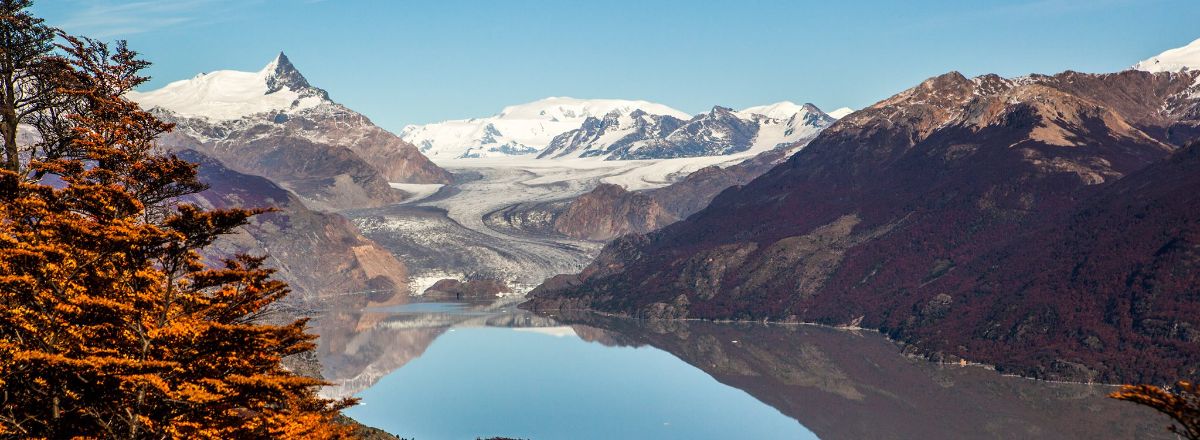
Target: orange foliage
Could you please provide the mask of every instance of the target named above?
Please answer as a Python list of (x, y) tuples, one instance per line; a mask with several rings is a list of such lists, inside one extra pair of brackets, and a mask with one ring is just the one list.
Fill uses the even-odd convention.
[(1119, 391), (1109, 394), (1111, 398), (1133, 402), (1150, 407), (1169, 416), (1177, 422), (1178, 426), (1171, 426), (1168, 430), (1191, 440), (1200, 440), (1200, 386), (1186, 381), (1179, 381), (1173, 389), (1166, 389), (1151, 385), (1125, 385)]
[(72, 127), (71, 154), (31, 158), (22, 172), (0, 170), (0, 436), (23, 438), (336, 438), (349, 436), (347, 429), (331, 420), (348, 403), (318, 399), (314, 391), (321, 381), (296, 375), (281, 366), (281, 358), (312, 349), (314, 336), (306, 333), (304, 319), (285, 325), (266, 325), (257, 319), (265, 307), (288, 293), (286, 285), (273, 279), (260, 258), (241, 256), (218, 267), (204, 267), (197, 252), (257, 212), (245, 210), (207, 210), (176, 202), (179, 196), (202, 190), (193, 165), (155, 149), (155, 137), (171, 128), (121, 96), (145, 79), (136, 73), (146, 65), (121, 44), (114, 51), (102, 43), (65, 37), (60, 51), (67, 62), (61, 94), (71, 96), (83, 111), (67, 116)]

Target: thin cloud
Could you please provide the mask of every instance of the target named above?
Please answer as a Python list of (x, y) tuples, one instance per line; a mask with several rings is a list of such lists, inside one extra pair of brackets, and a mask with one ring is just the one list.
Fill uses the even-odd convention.
[(73, 13), (55, 25), (71, 32), (81, 32), (99, 38), (119, 37), (154, 31), (171, 27), (211, 23), (228, 19), (236, 15), (228, 14), (233, 6), (244, 5), (251, 2), (232, 0), (178, 0), (166, 2), (160, 1), (75, 0), (76, 6)]

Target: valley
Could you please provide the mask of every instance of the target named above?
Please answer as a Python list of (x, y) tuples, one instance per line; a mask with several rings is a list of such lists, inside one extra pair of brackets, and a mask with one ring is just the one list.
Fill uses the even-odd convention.
[(957, 2), (605, 2), (495, 2), (0, 0), (0, 438), (431, 439), (1200, 439), (1200, 41), (1195, 34), (1196, 0)]
[[(280, 277), (298, 286), (305, 301), (290, 312), (315, 317), (323, 375), (334, 383), (324, 393), (336, 397), (389, 394), (392, 376), (418, 375), (421, 367), (406, 367), (442, 337), (455, 341), (450, 356), (465, 359), (480, 355), (478, 344), (507, 346), (491, 356), (514, 368), (513, 356), (553, 357), (555, 353), (518, 352), (523, 339), (476, 329), (519, 328), (614, 346), (647, 344), (669, 351), (710, 377), (748, 392), (803, 424), (788, 437), (813, 429), (821, 437), (879, 436), (912, 417), (939, 418), (928, 412), (962, 396), (930, 396), (918, 388), (880, 393), (836, 388), (846, 374), (828, 361), (842, 352), (812, 353), (821, 331), (791, 333), (791, 326), (745, 330), (670, 323), (677, 320), (768, 321), (881, 331), (893, 343), (873, 334), (873, 362), (888, 363), (907, 356), (966, 367), (977, 361), (1003, 373), (1058, 381), (1115, 383), (1130, 378), (1162, 380), (1191, 370), (1195, 327), (1178, 314), (1192, 305), (1174, 300), (1195, 278), (1189, 244), (1156, 242), (1193, 218), (1181, 189), (1193, 183), (1198, 146), (1187, 146), (1197, 129), (1195, 72), (1033, 75), (1022, 77), (939, 75), (857, 112), (782, 102), (736, 110), (719, 106), (693, 116), (651, 101), (551, 98), (506, 107), (494, 116), (409, 126), (395, 136), (312, 87), (283, 54), (258, 73), (216, 72), (137, 97), (182, 127), (167, 143), (174, 151), (200, 150), (232, 169), (212, 174), (224, 188), (246, 184), (232, 170), (264, 175), (294, 197), (292, 218), (304, 218), (306, 205), (362, 235), (319, 246), (353, 250), (354, 264), (329, 272), (326, 261), (268, 249), (286, 244), (269, 229), (252, 230), (236, 247), (279, 254)], [(1089, 425), (1045, 421), (1037, 408), (1062, 406), (1001, 396), (999, 405), (981, 413), (966, 413), (918, 435), (978, 434), (977, 422), (992, 434), (1039, 437), (1056, 428), (1083, 436)], [(1090, 275), (1118, 269), (1143, 278), (1144, 289), (1174, 289), (1156, 305), (1140, 300), (1127, 318), (1119, 298), (1088, 298), (1071, 291)], [(239, 105), (250, 103), (257, 113), (221, 113), (174, 97), (231, 78), (246, 84), (262, 81)], [(868, 404), (864, 413), (895, 418), (880, 429), (846, 429), (791, 399), (826, 401), (831, 394)], [(1102, 245), (1123, 249), (1115, 261), (1106, 260), (1087, 232), (1093, 224), (1143, 237), (1144, 246), (1116, 237)], [(980, 393), (1008, 380), (971, 365), (967, 393)], [(1066, 285), (1052, 278), (1067, 269), (1044, 261), (1066, 252), (1081, 261)], [(394, 432), (406, 429), (378, 412), (351, 412)], [(763, 343), (794, 346), (795, 356), (764, 357)], [(1070, 238), (1064, 245), (1035, 249), (1021, 244), (1054, 236)], [(321, 224), (291, 223), (293, 236), (321, 235)], [(768, 385), (741, 377), (762, 368), (781, 375)], [(289, 103), (270, 91), (284, 82), (302, 92)], [(1070, 390), (1089, 403), (1106, 393), (1104, 386)], [(650, 320), (649, 325), (635, 321), (574, 315), (583, 310)], [(920, 399), (921, 412), (888, 412), (905, 400)], [(216, 204), (247, 201), (228, 188)], [(1020, 286), (1030, 267), (1038, 268), (1036, 286)], [(1145, 352), (1161, 358), (1154, 366), (1134, 366)], [(1050, 292), (1033, 299), (1007, 293), (1031, 289)], [(423, 311), (469, 299), (466, 309)], [(1029, 353), (1011, 341), (1055, 347)], [(575, 403), (608, 407), (613, 403), (588, 396)], [(1137, 254), (1149, 267), (1120, 268)], [(1018, 393), (1054, 392), (1034, 383)], [(1112, 426), (1103, 429), (1147, 431), (1144, 426)], [(726, 353), (744, 349), (748, 357), (730, 360)], [(1106, 322), (1135, 319), (1132, 329)], [(1136, 226), (1124, 223), (1130, 215), (1147, 220)], [(693, 331), (722, 336), (691, 340)], [(1122, 93), (1141, 93), (1141, 100), (1125, 101)], [(597, 327), (560, 325), (581, 320)], [(779, 422), (767, 417), (757, 428)]]
[(548, 161), (513, 159), (467, 159), (439, 162), (440, 166), (454, 173), (457, 179), (426, 198), (382, 207), (344, 211), (365, 236), (391, 251), (408, 266), (411, 292), (419, 294), (440, 279), (487, 279), (501, 281), (511, 286), (515, 294), (522, 295), (551, 276), (579, 271), (597, 255), (604, 243), (573, 238), (555, 231), (535, 218), (512, 219), (494, 214), (518, 206), (563, 203), (590, 191), (603, 183), (616, 184), (632, 189), (661, 188), (705, 167), (731, 164), (747, 159), (746, 155), (696, 158), (628, 161), (598, 161), (594, 160)]

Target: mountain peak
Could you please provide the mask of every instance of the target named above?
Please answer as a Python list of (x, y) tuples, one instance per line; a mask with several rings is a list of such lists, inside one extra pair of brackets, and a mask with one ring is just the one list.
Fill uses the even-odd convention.
[(292, 63), (285, 53), (281, 51), (272, 62), (267, 65), (262, 71), (265, 75), (268, 94), (277, 92), (285, 87), (297, 92), (313, 88), (307, 80)]
[(281, 66), (292, 66), (290, 60), (282, 50), (272, 59), (272, 61), (265, 66), (261, 71), (268, 72), (275, 71)]
[(1131, 69), (1151, 72), (1175, 72), (1189, 70), (1200, 70), (1200, 38), (1185, 46), (1165, 51), (1156, 56), (1140, 62), (1134, 65)]
[(602, 99), (581, 99), (562, 96), (553, 96), (522, 104), (507, 106), (495, 117), (507, 119), (525, 119), (530, 120), (549, 119), (561, 121), (577, 119), (581, 121), (588, 116), (595, 116), (600, 118), (617, 109), (621, 113), (628, 113), (636, 109), (641, 109), (650, 114), (657, 114), (668, 115), (683, 119), (689, 118), (690, 115), (664, 105), (640, 100)]
[(714, 105), (708, 113), (712, 115), (725, 114), (733, 114), (734, 110), (729, 107), (718, 105)]
[(259, 72), (222, 70), (201, 74), (191, 79), (173, 82), (160, 89), (147, 92), (130, 92), (128, 97), (146, 108), (158, 107), (186, 117), (196, 117), (214, 120), (232, 120), (256, 114), (283, 111), (293, 111), (314, 107), (330, 100), (326, 91), (311, 86), (307, 80), (296, 68), (282, 51)]
[(753, 117), (753, 115), (759, 115), (775, 119), (786, 120), (791, 118), (798, 114), (805, 113), (816, 113), (825, 114), (820, 109), (810, 103), (798, 104), (786, 100), (770, 104), (746, 108), (736, 113), (748, 119)]

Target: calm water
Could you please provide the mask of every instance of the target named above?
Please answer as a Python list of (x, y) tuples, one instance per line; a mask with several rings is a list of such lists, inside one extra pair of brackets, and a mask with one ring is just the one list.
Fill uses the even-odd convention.
[(1165, 421), (1137, 407), (1103, 398), (1107, 387), (1046, 383), (1001, 376), (980, 368), (937, 365), (901, 356), (897, 347), (877, 335), (810, 327), (667, 322), (653, 323), (590, 316), (544, 317), (516, 310), (511, 304), (460, 304), (428, 303), (334, 313), (317, 321), (325, 378), (338, 384), (324, 391), (329, 396), (358, 396), (363, 404), (346, 411), (350, 416), (403, 437), (430, 440), (504, 436), (539, 439), (769, 439), (844, 438), (1161, 438)]
[(447, 333), (432, 344), (423, 355), (358, 395), (364, 404), (349, 411), (351, 417), (402, 436), (423, 439), (464, 439), (493, 434), (538, 439), (619, 439), (636, 438), (683, 439), (712, 438), (816, 438), (796, 421), (740, 390), (719, 383), (710, 376), (663, 351), (650, 348), (606, 347), (550, 327), (549, 333), (503, 328), (466, 328)]

